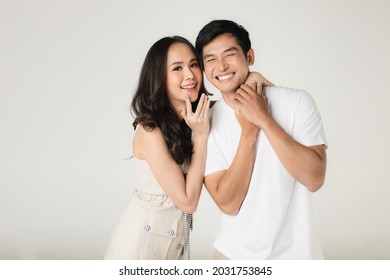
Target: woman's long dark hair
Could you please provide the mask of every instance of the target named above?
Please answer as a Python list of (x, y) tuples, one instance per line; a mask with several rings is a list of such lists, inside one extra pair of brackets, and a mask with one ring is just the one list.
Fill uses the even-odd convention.
[[(169, 150), (172, 157), (178, 164), (182, 164), (185, 160), (189, 160), (192, 152), (191, 130), (187, 125), (184, 120), (180, 120), (176, 114), (168, 99), (167, 92), (166, 78), (167, 74), (167, 61), (168, 51), (171, 45), (175, 43), (184, 43), (190, 48), (199, 60), (199, 58), (193, 45), (185, 38), (177, 36), (165, 37), (157, 41), (150, 49), (147, 54), (140, 73), (139, 83), (131, 104), (131, 109), (135, 116), (133, 124), (134, 130), (139, 123), (146, 129), (152, 130), (157, 127), (160, 128)], [(193, 110), (195, 110), (202, 92), (208, 94), (205, 88), (202, 80), (199, 97), (196, 101), (192, 103)]]

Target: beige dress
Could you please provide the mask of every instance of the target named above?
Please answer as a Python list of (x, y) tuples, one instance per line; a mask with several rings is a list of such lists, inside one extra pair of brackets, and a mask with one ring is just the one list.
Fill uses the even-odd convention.
[(184, 252), (184, 247), (188, 248), (188, 229), (191, 223), (189, 215), (183, 213), (183, 211), (176, 207), (172, 201), (165, 193), (153, 175), (146, 161), (137, 159), (134, 156), (136, 169), (138, 189), (134, 190), (131, 201), (122, 215), (110, 241), (104, 259), (139, 259), (143, 260), (152, 259), (181, 259), (186, 257), (189, 252)]

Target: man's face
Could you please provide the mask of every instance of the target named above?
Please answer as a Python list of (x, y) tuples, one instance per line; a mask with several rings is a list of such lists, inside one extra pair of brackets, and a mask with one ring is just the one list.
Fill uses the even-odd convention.
[(244, 54), (242, 49), (236, 41), (236, 38), (228, 34), (222, 34), (215, 38), (209, 43), (203, 47), (203, 55), (204, 69), (207, 79), (223, 94), (235, 93), (239, 86), (245, 82), (249, 72), (249, 66), (253, 61), (253, 50), (251, 49), (248, 54)]

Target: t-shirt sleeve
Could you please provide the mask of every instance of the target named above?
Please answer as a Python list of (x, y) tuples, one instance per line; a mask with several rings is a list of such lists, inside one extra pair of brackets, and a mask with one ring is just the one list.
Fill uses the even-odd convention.
[(205, 176), (222, 170), (226, 170), (228, 169), (228, 165), (221, 152), (219, 146), (218, 146), (212, 133), (210, 133), (208, 140), (207, 149), (207, 153), (205, 169)]
[(314, 100), (307, 92), (303, 92), (301, 95), (297, 105), (296, 118), (294, 126), (293, 138), (300, 143), (306, 146), (323, 145), (327, 145), (327, 143), (321, 117)]

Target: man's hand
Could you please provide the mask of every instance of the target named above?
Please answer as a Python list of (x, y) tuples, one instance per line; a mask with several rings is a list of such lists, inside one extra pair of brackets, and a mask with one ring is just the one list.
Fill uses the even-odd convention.
[[(263, 85), (261, 84), (252, 83), (251, 85), (244, 84), (236, 91), (235, 100), (235, 110), (241, 113), (245, 118), (247, 120), (261, 129), (264, 124), (270, 117), (268, 110), (268, 100), (262, 89)], [(239, 121), (241, 126), (240, 119)]]

